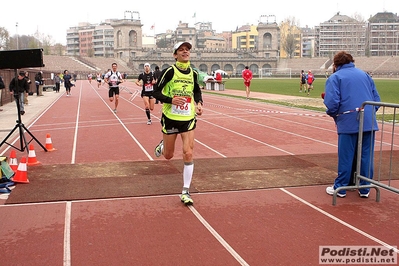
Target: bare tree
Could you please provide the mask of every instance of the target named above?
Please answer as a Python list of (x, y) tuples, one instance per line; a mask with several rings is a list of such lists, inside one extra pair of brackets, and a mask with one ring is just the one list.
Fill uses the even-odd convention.
[(33, 36), (21, 35), (23, 36), (19, 36), (19, 49), (33, 49), (38, 48), (38, 45), (36, 40)]
[(295, 54), (295, 52), (297, 48), (297, 42), (295, 38), (295, 35), (291, 33), (288, 33), (286, 37), (285, 42), (283, 45), (283, 48), (286, 52), (289, 58), (292, 58)]
[(0, 50), (4, 50), (9, 49), (9, 33), (4, 27), (0, 27)]
[(48, 35), (42, 35), (42, 37), (41, 42), (42, 40), (43, 54), (46, 55), (50, 55), (51, 51), (52, 40), (52, 36)]
[(289, 17), (280, 23), (280, 37), (281, 47), (285, 52), (287, 55), (287, 57), (291, 58), (295, 56), (296, 49), (297, 50), (300, 46), (300, 38), (299, 21), (294, 18), (296, 17)]
[(55, 55), (63, 55), (63, 45), (59, 43), (56, 43), (54, 46), (54, 51)]
[(353, 17), (356, 21), (364, 23), (365, 21), (366, 23), (366, 21), (362, 15), (360, 13), (356, 12), (352, 15), (352, 19)]

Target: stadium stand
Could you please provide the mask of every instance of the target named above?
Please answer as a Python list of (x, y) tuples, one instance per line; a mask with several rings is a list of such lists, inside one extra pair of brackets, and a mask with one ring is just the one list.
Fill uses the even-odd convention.
[[(399, 56), (387, 56), (377, 57), (355, 57), (355, 66), (367, 72), (372, 73), (374, 77), (387, 78), (399, 78)], [(299, 74), (302, 69), (306, 71), (310, 69), (314, 73), (317, 75), (324, 75), (325, 71), (332, 72), (332, 61), (329, 60), (329, 58), (296, 58), (292, 59), (280, 59), (278, 64), (278, 68), (291, 68), (292, 75)]]
[(90, 62), (90, 63), (98, 68), (100, 72), (104, 72), (109, 69), (111, 68), (112, 63), (116, 62), (118, 65), (118, 71), (122, 73), (122, 72), (126, 72), (129, 73), (133, 72), (133, 69), (129, 68), (125, 62), (119, 59), (114, 58), (96, 57), (83, 57), (84, 60)]
[[(43, 55), (43, 62), (45, 66), (41, 68), (34, 68), (30, 70), (34, 72), (40, 70), (50, 73), (60, 73), (67, 69), (72, 73), (76, 73), (78, 75), (78, 79), (85, 78), (89, 73), (104, 72), (111, 67), (112, 63), (115, 62), (118, 64), (118, 70), (123, 73), (131, 74), (140, 72), (142, 70), (130, 68), (127, 63), (119, 59), (114, 58), (96, 57), (75, 57), (67, 56)], [(372, 73), (374, 77), (389, 78), (399, 78), (399, 56), (384, 56), (382, 57), (355, 57), (355, 65), (364, 71)], [(332, 63), (330, 59), (326, 57), (322, 58), (304, 58), (280, 59), (278, 63), (278, 68), (291, 69), (292, 76), (298, 75), (302, 69), (306, 71), (310, 69), (315, 75), (324, 75), (327, 70), (330, 74), (332, 71)]]
[(356, 67), (357, 67), (367, 72), (373, 72), (380, 67), (385, 64), (390, 57), (356, 57), (354, 58)]
[(66, 69), (72, 71), (80, 72), (84, 72), (95, 71), (89, 66), (81, 62), (73, 57), (67, 56), (45, 55), (43, 55), (43, 62), (45, 66), (40, 70), (52, 72), (56, 73), (61, 72), (62, 72)]
[(392, 57), (388, 57), (388, 59), (384, 61), (384, 63), (379, 65), (378, 67), (373, 70), (373, 72), (378, 72), (386, 74), (394, 74), (398, 75), (399, 71), (399, 57), (394, 57), (390, 56)]
[(113, 58), (99, 58), (83, 57), (83, 58), (67, 56), (47, 55), (43, 55), (43, 62), (45, 66), (39, 69), (46, 72), (61, 73), (66, 69), (73, 73), (89, 73), (104, 72), (111, 67), (112, 63), (115, 62), (118, 64), (118, 70), (121, 72), (125, 72), (130, 73), (134, 71), (127, 66), (125, 62), (121, 60)]

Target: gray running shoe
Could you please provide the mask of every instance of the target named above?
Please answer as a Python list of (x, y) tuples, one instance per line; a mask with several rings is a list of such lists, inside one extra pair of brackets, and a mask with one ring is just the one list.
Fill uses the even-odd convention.
[(161, 141), (156, 147), (154, 152), (156, 157), (160, 157), (162, 155), (163, 149), (163, 140), (161, 140)]

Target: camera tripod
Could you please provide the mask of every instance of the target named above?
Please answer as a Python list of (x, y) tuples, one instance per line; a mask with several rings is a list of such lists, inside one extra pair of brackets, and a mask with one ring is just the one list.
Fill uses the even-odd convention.
[[(17, 69), (15, 69), (15, 86), (14, 97), (16, 102), (18, 119), (16, 120), (16, 124), (12, 130), (10, 132), (0, 144), (0, 148), (3, 144), (7, 144), (12, 147), (22, 152), (26, 150), (28, 153), (29, 151), (28, 146), (34, 139), (46, 152), (48, 151), (45, 146), (42, 145), (37, 139), (25, 126), (22, 122), (21, 116), (20, 99), (20, 95), (18, 85), (18, 80)], [(17, 129), (19, 133), (19, 136), (20, 148), (17, 147), (12, 144), (7, 142), (8, 138), (10, 138), (12, 135)], [(31, 137), (32, 139), (28, 142), (26, 138), (24, 132), (28, 133)]]

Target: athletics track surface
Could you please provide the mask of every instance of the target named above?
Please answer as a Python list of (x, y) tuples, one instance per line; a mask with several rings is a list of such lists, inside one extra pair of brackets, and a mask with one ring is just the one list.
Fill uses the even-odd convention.
[[(204, 93), (205, 112), (199, 119), (196, 132), (194, 177), (191, 191), (195, 204), (190, 207), (183, 206), (178, 197), (182, 183), (181, 144), (177, 141), (175, 158), (170, 161), (153, 156), (153, 150), (161, 137), (159, 119), (161, 106), (156, 104), (151, 126), (147, 126), (141, 98), (122, 90), (118, 114), (113, 114), (105, 86), (97, 89), (96, 82), (78, 81), (70, 97), (51, 94), (55, 101), (27, 123), (31, 132), (44, 144), (46, 134), (50, 133), (56, 151), (45, 153), (36, 143), (35, 148), (40, 165), (28, 167), (29, 184), (18, 184), (0, 209), (1, 233), (4, 249), (0, 265), (116, 265), (318, 265), (319, 245), (359, 246), (382, 245), (397, 246), (399, 241), (399, 204), (397, 195), (381, 190), (381, 202), (376, 202), (374, 189), (368, 199), (360, 199), (355, 192), (348, 192), (346, 198), (337, 200), (337, 206), (332, 206), (332, 198), (325, 193), (325, 187), (334, 181), (336, 166), (336, 133), (332, 120), (321, 113)], [(125, 83), (128, 90), (134, 93), (138, 88), (131, 83)], [(8, 156), (10, 149), (2, 145), (0, 152)], [(17, 158), (28, 154), (19, 152)]]

